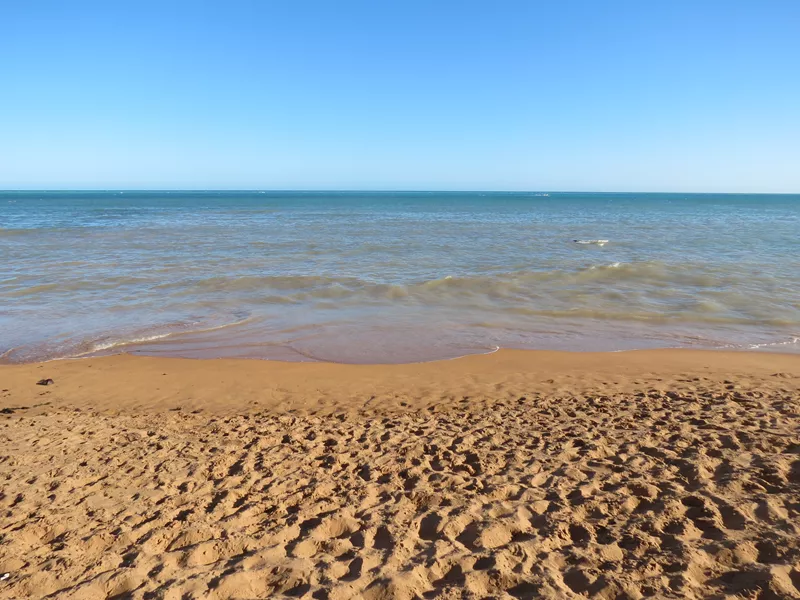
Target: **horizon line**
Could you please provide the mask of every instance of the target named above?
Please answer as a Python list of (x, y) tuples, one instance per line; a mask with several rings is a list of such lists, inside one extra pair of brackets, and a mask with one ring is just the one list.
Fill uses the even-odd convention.
[(196, 193), (200, 192), (279, 193), (354, 193), (411, 193), (426, 194), (443, 193), (447, 194), (466, 193), (521, 194), (527, 193), (536, 194), (655, 194), (672, 195), (676, 194), (709, 195), (800, 195), (800, 191), (794, 192), (762, 192), (696, 191), (650, 191), (646, 190), (626, 191), (578, 190), (552, 190), (542, 189), (510, 190), (472, 189), (444, 189), (436, 190), (414, 189), (292, 189), (266, 188), (44, 188), (40, 189), (28, 188), (7, 189), (3, 188), (0, 193), (38, 193), (61, 192), (159, 192)]

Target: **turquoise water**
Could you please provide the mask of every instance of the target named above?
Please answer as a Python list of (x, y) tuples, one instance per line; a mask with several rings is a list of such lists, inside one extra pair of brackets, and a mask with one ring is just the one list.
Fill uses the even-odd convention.
[(582, 350), (614, 350), (657, 347), (749, 348), (790, 352), (800, 352), (800, 196), (736, 195), (524, 193), (51, 192), (0, 192), (0, 353), (6, 363), (117, 352), (196, 357), (244, 357), (365, 363), (421, 361), (491, 351), (498, 347)]

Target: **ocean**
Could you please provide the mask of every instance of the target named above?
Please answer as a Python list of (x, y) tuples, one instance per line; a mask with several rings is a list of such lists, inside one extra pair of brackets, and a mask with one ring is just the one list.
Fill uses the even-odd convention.
[(419, 362), (511, 348), (599, 351), (678, 347), (800, 352), (800, 195), (641, 194), (626, 193), (90, 191), (66, 192), (0, 192), (0, 357), (11, 363), (124, 352), (161, 356), (254, 358), (355, 363)]

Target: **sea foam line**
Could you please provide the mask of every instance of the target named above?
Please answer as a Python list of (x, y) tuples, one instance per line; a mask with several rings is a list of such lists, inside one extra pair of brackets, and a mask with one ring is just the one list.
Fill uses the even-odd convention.
[(782, 346), (791, 345), (795, 344), (800, 343), (800, 337), (794, 337), (790, 340), (778, 342), (755, 344), (748, 345), (748, 349), (756, 349), (768, 347)]
[(114, 348), (159, 340), (178, 335), (206, 333), (246, 323), (253, 319), (249, 316), (248, 318), (233, 322), (199, 329), (191, 329), (176, 331), (129, 339), (123, 339), (96, 343), (87, 351), (78, 354), (50, 359), (57, 360), (74, 358), (74, 359), (86, 357), (86, 356)]

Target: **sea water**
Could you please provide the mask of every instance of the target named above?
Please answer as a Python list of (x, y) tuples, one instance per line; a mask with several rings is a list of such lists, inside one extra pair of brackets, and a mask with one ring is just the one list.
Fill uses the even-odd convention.
[(0, 192), (0, 356), (8, 363), (121, 352), (186, 357), (235, 357), (375, 363), (426, 361), (509, 348), (603, 351), (663, 347), (750, 349), (800, 353), (800, 196), (582, 193), (384, 192), (200, 192), (154, 191)]

